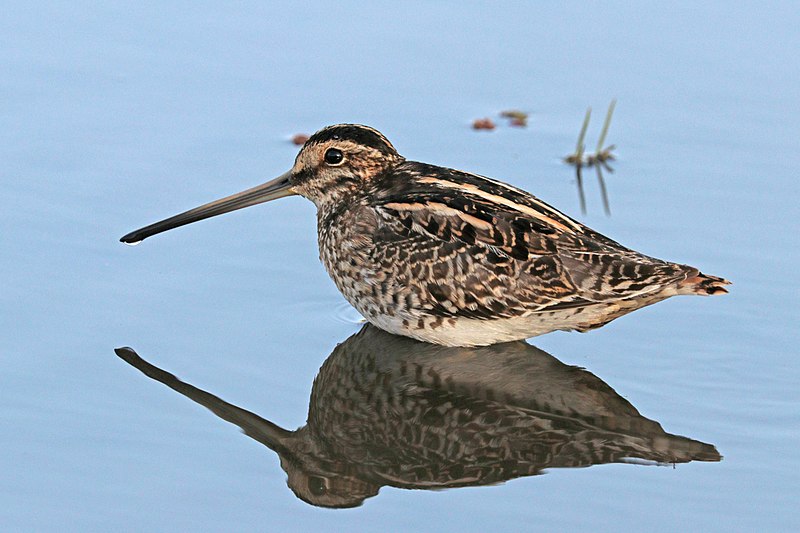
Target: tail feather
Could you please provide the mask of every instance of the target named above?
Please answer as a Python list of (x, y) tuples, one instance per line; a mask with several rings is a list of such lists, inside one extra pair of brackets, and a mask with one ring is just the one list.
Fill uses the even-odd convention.
[(695, 275), (687, 278), (678, 284), (679, 292), (685, 294), (695, 294), (704, 296), (729, 293), (725, 286), (731, 284), (731, 282), (723, 278), (704, 274), (699, 272)]

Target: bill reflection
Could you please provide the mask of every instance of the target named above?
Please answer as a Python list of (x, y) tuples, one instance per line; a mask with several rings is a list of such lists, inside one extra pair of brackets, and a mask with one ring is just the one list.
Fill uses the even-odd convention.
[(117, 349), (117, 354), (141, 372), (211, 410), (219, 417), (241, 427), (246, 434), (277, 453), (291, 489), (301, 499), (313, 505), (338, 508), (359, 506), (385, 486), (409, 489), (436, 489), (495, 484), (515, 478), (540, 474), (546, 469), (624, 462), (671, 464), (698, 461), (718, 461), (722, 458), (713, 445), (664, 432), (660, 424), (645, 417), (601, 379), (583, 369), (568, 365), (522, 341), (478, 348), (447, 348), (392, 335), (367, 325), (336, 348), (322, 366), (312, 388), (307, 424), (294, 431), (285, 430), (260, 416), (230, 404), (144, 361), (130, 348)]

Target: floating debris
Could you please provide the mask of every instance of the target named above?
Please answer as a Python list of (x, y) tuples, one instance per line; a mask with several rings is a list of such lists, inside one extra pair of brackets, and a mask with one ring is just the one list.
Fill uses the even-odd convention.
[(598, 165), (603, 164), (610, 173), (614, 171), (607, 165), (607, 161), (616, 159), (612, 151), (616, 148), (613, 144), (605, 148), (604, 145), (605, 141), (616, 104), (616, 100), (612, 100), (609, 106), (601, 133), (598, 142), (595, 154), (587, 155), (586, 162), (588, 166)]
[(292, 136), (291, 141), (294, 145), (298, 145), (299, 146), (304, 145), (309, 138), (309, 135), (301, 133), (299, 133)]
[(475, 130), (485, 130), (490, 131), (496, 128), (495, 124), (490, 118), (486, 117), (487, 118), (477, 119), (473, 121), (472, 128)]
[(509, 119), (509, 124), (513, 127), (526, 127), (529, 114), (522, 111), (516, 110), (508, 110), (500, 112), (501, 117)]
[(578, 164), (584, 164), (583, 155), (585, 151), (585, 147), (584, 140), (585, 136), (591, 116), (591, 106), (587, 110), (579, 135), (575, 152), (565, 157), (564, 160), (566, 163), (575, 165)]
[(588, 108), (580, 131), (575, 151), (563, 158), (564, 162), (574, 166), (576, 170), (576, 178), (582, 214), (586, 214), (586, 205), (583, 187), (582, 167), (595, 167), (597, 175), (605, 212), (609, 217), (611, 213), (607, 191), (602, 171), (604, 167), (608, 172), (613, 173), (613, 169), (608, 162), (616, 159), (613, 153), (615, 145), (604, 146), (605, 141), (616, 104), (616, 99), (613, 99), (609, 106), (595, 152), (591, 154), (586, 154), (584, 140), (591, 116), (591, 107)]

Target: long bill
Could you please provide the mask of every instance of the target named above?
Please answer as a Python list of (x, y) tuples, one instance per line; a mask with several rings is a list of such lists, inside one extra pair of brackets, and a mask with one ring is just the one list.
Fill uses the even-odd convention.
[(188, 224), (208, 218), (276, 199), (297, 194), (292, 188), (290, 182), (291, 170), (270, 181), (252, 188), (206, 204), (131, 232), (122, 237), (120, 241), (124, 243), (135, 244), (151, 236)]
[(205, 407), (222, 419), (239, 426), (247, 435), (280, 454), (288, 452), (287, 445), (291, 438), (293, 433), (251, 412), (229, 403), (216, 396), (182, 381), (172, 374), (146, 361), (134, 350), (128, 347), (115, 349), (115, 354), (147, 376), (169, 387), (188, 398)]

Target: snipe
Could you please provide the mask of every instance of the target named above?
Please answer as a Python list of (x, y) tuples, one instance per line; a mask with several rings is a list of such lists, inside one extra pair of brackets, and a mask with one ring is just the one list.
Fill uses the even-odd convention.
[(404, 159), (379, 131), (363, 125), (344, 124), (327, 127), (308, 138), (290, 171), (271, 181), (126, 234), (121, 241), (134, 244), (149, 236), (206, 218), (297, 193), (313, 201), (317, 208), (320, 258), (342, 294), (368, 321), (387, 331), (438, 344), (457, 346), (485, 345), (531, 337), (556, 330), (591, 330), (631, 311), (678, 294), (709, 295), (726, 292), (727, 280), (703, 274), (696, 268), (652, 258), (625, 247), (574, 220), (526, 192), (490, 178)]

